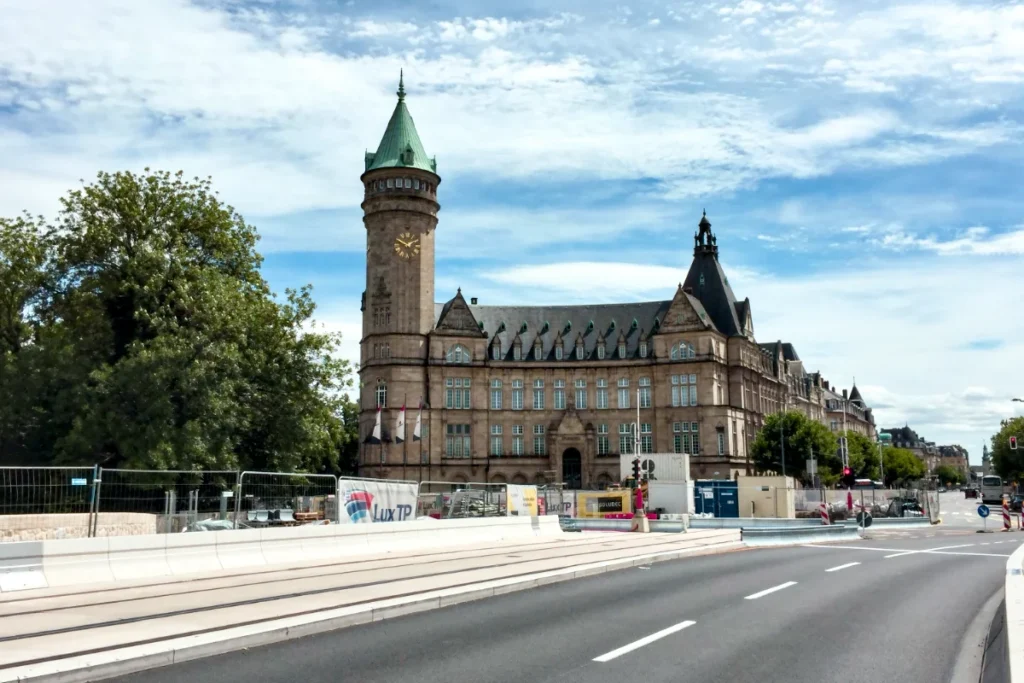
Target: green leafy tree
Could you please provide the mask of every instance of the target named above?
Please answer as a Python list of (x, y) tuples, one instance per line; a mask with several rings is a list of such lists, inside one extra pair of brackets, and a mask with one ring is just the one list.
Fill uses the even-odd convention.
[(751, 446), (752, 459), (757, 471), (781, 473), (782, 469), (780, 441), (785, 447), (786, 475), (807, 481), (811, 480), (806, 471), (806, 460), (812, 456), (818, 460), (818, 475), (827, 486), (834, 483), (840, 472), (836, 438), (824, 425), (798, 412), (789, 411), (784, 413), (777, 413), (766, 416), (764, 424)]
[(948, 485), (958, 485), (965, 482), (965, 478), (962, 472), (958, 469), (949, 465), (940, 465), (935, 470), (935, 474), (941, 484)]
[[(276, 297), (261, 276), (256, 230), (217, 197), (209, 181), (147, 170), (146, 175), (100, 173), (94, 183), (66, 195), (58, 221), (42, 228), (29, 222), (6, 223), (25, 243), (42, 233), (46, 256), (27, 260), (39, 267), (22, 269), (48, 286), (32, 309), (35, 325), (31, 357), (1, 379), (0, 393), (29, 387), (21, 396), (36, 420), (20, 419), (13, 448), (31, 449), (57, 462), (163, 469), (236, 468), (279, 470), (337, 471), (340, 450), (349, 436), (342, 421), (344, 393), (350, 382), (349, 365), (338, 357), (339, 336), (316, 331), (312, 318), (315, 307), (308, 287)], [(26, 292), (36, 285), (28, 274), (21, 278)]]
[[(991, 443), (992, 462), (995, 470), (1006, 482), (1021, 481), (1024, 476), (1024, 416), (1001, 420), (999, 432), (992, 436)], [(1011, 435), (1018, 438), (1018, 449), (1010, 450), (1009, 441)]]
[(878, 445), (860, 433), (847, 431), (847, 446), (850, 468), (855, 478), (876, 480), (880, 477)]
[(927, 469), (924, 462), (909, 450), (890, 446), (883, 449), (885, 480), (886, 486), (897, 487), (925, 476)]

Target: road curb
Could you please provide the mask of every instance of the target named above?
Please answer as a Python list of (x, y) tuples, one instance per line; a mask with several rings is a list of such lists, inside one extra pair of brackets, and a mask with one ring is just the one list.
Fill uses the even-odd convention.
[(337, 608), (314, 614), (267, 621), (259, 624), (224, 629), (213, 633), (173, 638), (159, 642), (67, 658), (0, 671), (0, 683), (82, 683), (110, 678), (244, 649), (262, 646), (354, 626), (510, 593), (550, 584), (668, 560), (745, 549), (739, 540), (705, 544), (691, 547), (481, 582), (468, 586), (431, 591), (414, 596), (388, 599), (358, 606)]

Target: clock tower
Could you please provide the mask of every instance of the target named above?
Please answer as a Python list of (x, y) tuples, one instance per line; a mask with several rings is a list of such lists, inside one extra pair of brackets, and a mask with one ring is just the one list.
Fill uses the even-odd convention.
[[(411, 416), (421, 399), (426, 401), (425, 370), (429, 335), (435, 323), (434, 300), (434, 236), (439, 208), (436, 192), (441, 178), (437, 175), (436, 160), (427, 156), (405, 102), (404, 80), (400, 78), (397, 103), (377, 150), (365, 155), (365, 170), (361, 178), (364, 188), (363, 219), (366, 230), (366, 288), (363, 294), (360, 381), (361, 427), (365, 438), (367, 420), (374, 421), (377, 405), (383, 406), (383, 415), (386, 419), (407, 402)], [(388, 419), (384, 432), (391, 430), (393, 419)], [(411, 439), (411, 421), (407, 438)]]

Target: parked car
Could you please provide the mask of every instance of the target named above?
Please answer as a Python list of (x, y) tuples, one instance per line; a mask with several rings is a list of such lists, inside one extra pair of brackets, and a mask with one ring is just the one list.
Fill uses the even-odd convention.
[(974, 488), (968, 488), (964, 490), (965, 498), (978, 498), (978, 490)]

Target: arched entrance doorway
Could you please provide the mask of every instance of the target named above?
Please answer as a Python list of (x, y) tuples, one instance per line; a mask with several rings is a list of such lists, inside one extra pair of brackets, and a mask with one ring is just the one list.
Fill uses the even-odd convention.
[(582, 457), (580, 452), (575, 448), (567, 448), (562, 455), (562, 481), (567, 489), (578, 489), (582, 488)]

